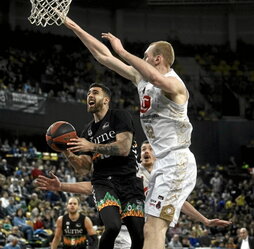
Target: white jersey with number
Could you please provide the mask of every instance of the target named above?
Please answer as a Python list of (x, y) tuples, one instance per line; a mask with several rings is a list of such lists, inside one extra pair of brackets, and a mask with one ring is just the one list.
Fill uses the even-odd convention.
[[(192, 126), (187, 115), (187, 109), (188, 101), (184, 104), (177, 104), (166, 97), (161, 89), (157, 87), (146, 81), (142, 80), (138, 85), (138, 90), (141, 104), (140, 109), (140, 117), (142, 126), (145, 133), (154, 151), (156, 157), (162, 157), (170, 151), (179, 149), (188, 148), (191, 143), (191, 138)], [(172, 68), (165, 76), (172, 76), (178, 79), (184, 84), (180, 78)]]
[[(146, 197), (145, 208), (146, 214), (163, 219), (169, 222), (169, 225), (173, 227), (177, 224), (181, 209), (184, 202), (192, 191), (195, 186), (197, 170), (195, 158), (189, 149), (191, 142), (191, 138), (192, 126), (187, 115), (188, 100), (183, 104), (178, 104), (170, 100), (166, 97), (161, 89), (143, 80), (138, 84), (138, 89), (141, 105), (140, 110), (141, 114), (140, 116), (142, 125), (145, 133), (153, 149), (156, 159), (153, 170), (151, 174), (149, 185), (149, 190)], [(165, 76), (170, 76), (175, 77), (184, 84), (172, 68)]]

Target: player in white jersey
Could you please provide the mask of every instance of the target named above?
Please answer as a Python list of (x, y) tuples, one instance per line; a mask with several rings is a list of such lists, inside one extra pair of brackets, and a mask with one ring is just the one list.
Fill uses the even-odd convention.
[(147, 220), (145, 224), (144, 231), (145, 240), (143, 249), (164, 249), (165, 235), (169, 225), (173, 225), (177, 222), (182, 205), (194, 187), (196, 179), (196, 165), (194, 156), (189, 149), (192, 127), (187, 116), (187, 109), (189, 94), (183, 82), (171, 67), (175, 59), (173, 47), (167, 41), (160, 41), (151, 43), (145, 52), (143, 60), (125, 50), (120, 40), (110, 33), (102, 33), (102, 37), (108, 40), (115, 52), (122, 60), (113, 55), (107, 46), (88, 33), (68, 17), (64, 21), (65, 26), (72, 30), (89, 50), (97, 61), (131, 81), (137, 86), (140, 97), (141, 109), (141, 120), (144, 131), (152, 146), (157, 160), (151, 178), (151, 183), (149, 192), (146, 202), (146, 206)]
[[(195, 159), (189, 148), (192, 130), (192, 126), (189, 121), (187, 114), (188, 94), (187, 89), (185, 89), (186, 94), (185, 101), (177, 103), (166, 97), (165, 92), (156, 86), (143, 80), (138, 84), (138, 88), (141, 104), (141, 122), (144, 130), (153, 148), (157, 160), (155, 164), (153, 173), (151, 177), (148, 195), (146, 199), (146, 214), (166, 220), (172, 228), (176, 224), (183, 204), (195, 186), (197, 172)], [(185, 87), (179, 76), (171, 69), (163, 77), (173, 77), (178, 80), (181, 86)], [(168, 45), (169, 51), (173, 51), (171, 46)], [(164, 46), (167, 43), (160, 43)]]

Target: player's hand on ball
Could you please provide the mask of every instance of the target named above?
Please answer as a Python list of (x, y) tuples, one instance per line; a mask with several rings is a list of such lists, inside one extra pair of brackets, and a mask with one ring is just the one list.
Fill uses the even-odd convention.
[(71, 147), (68, 148), (69, 151), (76, 152), (88, 152), (93, 151), (94, 147), (94, 144), (90, 142), (84, 138), (74, 138), (69, 140), (71, 141), (66, 144)]

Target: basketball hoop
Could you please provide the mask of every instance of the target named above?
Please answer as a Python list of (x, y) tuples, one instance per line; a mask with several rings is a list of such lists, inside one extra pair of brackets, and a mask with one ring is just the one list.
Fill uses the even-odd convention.
[(59, 26), (63, 23), (69, 11), (70, 5), (72, 0), (30, 0), (32, 7), (31, 11), (31, 15), (28, 18), (31, 24), (35, 24), (38, 26), (40, 25), (44, 27), (47, 25), (51, 25), (55, 24)]

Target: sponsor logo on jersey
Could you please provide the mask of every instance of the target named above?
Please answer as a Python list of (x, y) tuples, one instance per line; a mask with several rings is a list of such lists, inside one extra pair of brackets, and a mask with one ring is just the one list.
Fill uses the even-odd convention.
[(91, 137), (90, 140), (92, 142), (98, 144), (103, 143), (110, 140), (115, 138), (115, 131), (111, 130), (111, 131), (106, 132), (100, 135), (95, 137)]
[(81, 223), (76, 223), (76, 227), (81, 227)]
[(140, 112), (143, 113), (147, 112), (148, 110), (151, 106), (151, 97), (147, 95), (145, 95), (141, 101), (141, 103)]
[(161, 208), (161, 202), (160, 201), (156, 204), (156, 208), (159, 209)]

